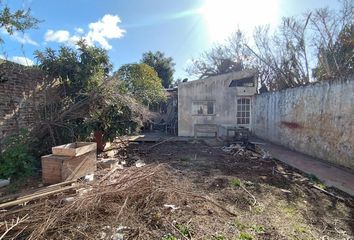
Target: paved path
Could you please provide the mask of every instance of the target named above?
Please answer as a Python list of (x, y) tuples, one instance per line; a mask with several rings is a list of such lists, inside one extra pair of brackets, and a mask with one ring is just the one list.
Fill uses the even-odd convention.
[(347, 169), (336, 166), (316, 159), (304, 154), (298, 153), (281, 146), (266, 142), (265, 147), (271, 155), (273, 157), (281, 161), (306, 173), (315, 175), (328, 186), (332, 186), (337, 188), (353, 196), (354, 196), (354, 172)]

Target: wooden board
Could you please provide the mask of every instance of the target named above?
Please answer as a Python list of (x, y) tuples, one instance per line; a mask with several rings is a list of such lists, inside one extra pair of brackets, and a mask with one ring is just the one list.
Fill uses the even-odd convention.
[(53, 184), (71, 180), (77, 179), (86, 175), (92, 173), (96, 170), (96, 150), (95, 150), (79, 156), (58, 156), (53, 154), (44, 156), (42, 156), (42, 180), (44, 184)]
[(95, 150), (96, 152), (97, 148), (97, 144), (93, 142), (74, 142), (76, 143), (71, 143), (54, 147), (52, 147), (52, 152), (54, 155), (63, 156), (79, 156), (91, 151)]

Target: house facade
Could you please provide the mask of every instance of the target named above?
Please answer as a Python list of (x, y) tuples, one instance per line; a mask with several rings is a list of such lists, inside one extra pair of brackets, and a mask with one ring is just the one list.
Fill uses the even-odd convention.
[(182, 83), (178, 86), (178, 136), (203, 136), (216, 135), (220, 137), (227, 135), (227, 128), (240, 127), (251, 128), (252, 116), (252, 107), (253, 97), (257, 92), (257, 84), (256, 71), (252, 70), (244, 70), (246, 71), (235, 72), (216, 76), (194, 81)]

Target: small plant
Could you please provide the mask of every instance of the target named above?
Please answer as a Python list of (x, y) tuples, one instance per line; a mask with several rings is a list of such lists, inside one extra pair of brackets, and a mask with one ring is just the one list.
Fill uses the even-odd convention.
[(241, 232), (239, 238), (239, 240), (252, 240), (253, 239), (251, 235), (249, 233), (245, 232)]
[(242, 231), (246, 229), (248, 227), (246, 225), (242, 223), (237, 219), (236, 219), (234, 223), (234, 226), (240, 231)]
[(178, 240), (177, 237), (176, 237), (172, 235), (168, 234), (168, 235), (163, 236), (161, 240)]
[(223, 235), (216, 235), (218, 236), (213, 236), (213, 238), (211, 239), (216, 240), (226, 240), (226, 237)]
[(322, 189), (325, 189), (326, 187), (326, 186), (317, 176), (313, 174), (309, 174), (308, 177), (311, 182), (317, 186)]
[(261, 233), (265, 233), (265, 228), (262, 226), (257, 225), (253, 225), (252, 224), (251, 229), (258, 234)]
[(235, 186), (236, 187), (240, 187), (241, 185), (241, 180), (237, 178), (236, 179), (232, 179), (231, 181), (231, 185)]
[(6, 179), (11, 178), (11, 180), (17, 180), (22, 179), (28, 176), (32, 175), (35, 167), (35, 159), (30, 152), (28, 131), (22, 129), (18, 135), (14, 135), (7, 138), (4, 142), (3, 149), (0, 154), (0, 178)]
[(257, 206), (253, 208), (252, 209), (255, 214), (260, 214), (264, 212), (264, 208), (260, 207), (261, 206)]
[(175, 225), (176, 227), (184, 236), (189, 237), (193, 234), (191, 234), (191, 229), (187, 226), (180, 224), (176, 223), (178, 224)]

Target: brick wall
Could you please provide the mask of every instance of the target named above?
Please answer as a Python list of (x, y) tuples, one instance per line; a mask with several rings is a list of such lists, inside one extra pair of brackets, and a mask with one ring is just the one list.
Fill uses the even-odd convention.
[(15, 133), (21, 128), (32, 129), (38, 118), (38, 107), (45, 97), (44, 90), (43, 92), (46, 80), (44, 73), (37, 69), (31, 67), (27, 67), (14, 63), (8, 61), (0, 60), (0, 144), (5, 137)]

